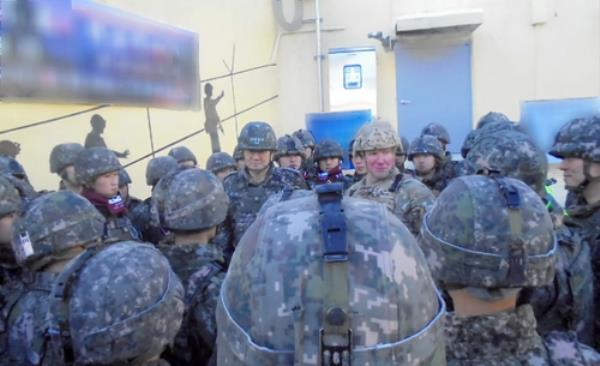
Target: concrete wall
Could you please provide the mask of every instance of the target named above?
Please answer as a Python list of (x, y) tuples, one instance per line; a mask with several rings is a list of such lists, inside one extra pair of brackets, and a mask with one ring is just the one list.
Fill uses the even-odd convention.
[[(484, 11), (484, 22), (473, 34), (473, 121), (490, 110), (502, 111), (514, 119), (519, 119), (521, 100), (595, 96), (600, 92), (600, 2), (594, 0), (320, 0), (323, 25), (322, 51), (326, 55), (328, 48), (367, 46), (376, 46), (378, 54), (378, 113), (381, 118), (397, 121), (394, 53), (384, 51), (379, 42), (366, 37), (368, 32), (377, 31), (393, 34), (395, 17), (408, 14), (478, 8)], [(200, 39), (200, 64), (201, 80), (228, 73), (222, 61), (230, 62), (234, 43), (236, 47), (236, 70), (277, 62), (277, 66), (235, 76), (238, 111), (278, 93), (279, 98), (239, 117), (239, 128), (249, 120), (259, 119), (272, 122), (278, 135), (304, 127), (304, 114), (318, 111), (315, 33), (308, 32), (282, 35), (276, 43), (281, 28), (275, 23), (270, 0), (223, 0), (219, 1), (159, 0), (99, 0), (99, 2), (155, 20), (198, 32)], [(19, 158), (25, 165), (37, 189), (55, 189), (59, 179), (48, 172), (48, 155), (54, 145), (62, 142), (83, 141), (90, 128), (88, 114), (56, 123), (2, 135), (0, 139), (16, 140), (22, 144), (22, 152)], [(149, 152), (150, 148), (145, 108), (110, 107), (101, 111), (109, 123), (104, 137), (110, 147), (119, 150), (130, 148), (130, 161)], [(151, 110), (155, 146), (160, 147), (203, 127), (204, 112)], [(7, 103), (0, 103), (1, 130), (85, 109), (90, 106)], [(227, 94), (217, 109), (222, 118), (233, 114), (232, 91), (229, 78), (212, 82), (217, 95), (222, 89)], [(210, 153), (209, 135), (203, 134), (184, 142), (197, 154), (202, 166)], [(145, 161), (128, 169), (134, 180), (133, 194), (143, 197), (149, 193), (144, 181)], [(222, 142), (224, 150), (232, 152), (235, 143), (235, 122), (227, 121)], [(305, 5), (305, 18), (314, 17), (314, 1), (306, 0)], [(306, 24), (302, 31), (314, 30), (314, 24)], [(326, 60), (324, 66), (324, 81), (328, 77)], [(286, 8), (292, 4), (292, 0), (286, 0)]]

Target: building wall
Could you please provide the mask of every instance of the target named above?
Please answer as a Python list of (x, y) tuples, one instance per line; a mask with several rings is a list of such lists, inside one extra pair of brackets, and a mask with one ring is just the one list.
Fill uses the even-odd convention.
[[(490, 110), (502, 111), (514, 119), (519, 119), (520, 102), (525, 100), (593, 96), (600, 94), (600, 3), (595, 0), (320, 0), (323, 21), (322, 50), (325, 55), (329, 48), (368, 46), (377, 46), (378, 78), (378, 115), (396, 122), (396, 85), (394, 52), (385, 52), (378, 41), (366, 38), (368, 32), (379, 31), (393, 35), (395, 17), (408, 14), (477, 8), (484, 10), (484, 22), (473, 34), (473, 121)], [(259, 119), (272, 122), (278, 135), (304, 127), (304, 115), (319, 110), (315, 56), (316, 50), (314, 24), (305, 25), (302, 32), (286, 35), (276, 23), (269, 0), (223, 0), (219, 1), (157, 0), (98, 0), (102, 3), (155, 20), (198, 32), (200, 39), (200, 77), (205, 79), (228, 73), (222, 61), (230, 62), (234, 44), (236, 49), (236, 71), (275, 62), (277, 66), (235, 76), (237, 109), (241, 110), (276, 94), (278, 99), (239, 116), (238, 131), (246, 121)], [(63, 121), (2, 135), (0, 139), (16, 140), (22, 144), (20, 159), (27, 169), (37, 189), (55, 189), (59, 179), (48, 172), (48, 158), (51, 147), (60, 142), (82, 142), (89, 131), (89, 113)], [(112, 107), (99, 111), (108, 121), (105, 138), (110, 147), (117, 150), (130, 149), (131, 157), (121, 161), (125, 164), (150, 151), (148, 125), (145, 108)], [(178, 111), (150, 109), (155, 147), (160, 147), (203, 127), (204, 111)], [(2, 102), (0, 106), (2, 130), (82, 110), (90, 106)], [(230, 79), (214, 80), (215, 94), (225, 91), (225, 97), (217, 108), (222, 119), (234, 112)], [(183, 142), (196, 153), (202, 166), (210, 153), (209, 135), (202, 134)], [(150, 192), (144, 183), (145, 161), (128, 168), (134, 180), (133, 194), (144, 197)], [(225, 132), (221, 139), (224, 150), (231, 152), (235, 144), (235, 120), (224, 122)], [(305, 18), (314, 17), (314, 1), (306, 0)], [(327, 60), (324, 64), (325, 95), (327, 95)], [(546, 20), (535, 26), (533, 18)], [(292, 0), (285, 1), (287, 14)]]

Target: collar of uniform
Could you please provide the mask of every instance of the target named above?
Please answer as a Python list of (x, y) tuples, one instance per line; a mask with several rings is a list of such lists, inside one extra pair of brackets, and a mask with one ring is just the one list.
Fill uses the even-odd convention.
[(265, 178), (262, 182), (258, 184), (252, 183), (251, 177), (246, 166), (241, 172), (241, 176), (247, 181), (249, 185), (253, 185), (258, 186), (262, 185), (270, 180), (273, 174), (274, 168), (275, 168), (273, 162), (269, 163), (268, 169), (266, 173)]
[(397, 167), (394, 166), (392, 170), (390, 171), (386, 177), (382, 178), (377, 178), (372, 175), (373, 174), (367, 173), (366, 177), (362, 180), (365, 184), (369, 186), (377, 184), (378, 185), (386, 182), (389, 180), (391, 185), (391, 183), (400, 172)]
[(485, 316), (463, 317), (458, 316), (454, 313), (447, 314), (446, 323), (446, 346), (448, 354), (448, 359), (475, 359), (483, 357), (495, 358), (500, 357), (504, 354), (526, 354), (542, 345), (542, 340), (536, 330), (537, 323), (531, 305), (524, 305), (512, 310)]

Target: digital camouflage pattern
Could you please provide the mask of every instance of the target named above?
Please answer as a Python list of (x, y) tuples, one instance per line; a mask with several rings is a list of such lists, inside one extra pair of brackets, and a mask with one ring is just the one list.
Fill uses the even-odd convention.
[(222, 152), (217, 152), (210, 155), (206, 163), (206, 169), (210, 171), (214, 174), (216, 174), (221, 171), (225, 169), (230, 168), (236, 170), (237, 166), (235, 160), (228, 153)]
[(49, 161), (51, 173), (60, 174), (61, 171), (68, 166), (73, 165), (78, 155), (84, 148), (81, 144), (77, 143), (63, 143), (55, 146), (51, 152)]
[[(555, 257), (555, 238), (551, 219), (543, 203), (537, 194), (522, 182), (511, 178), (492, 178), (484, 176), (466, 176), (454, 179), (438, 198), (424, 219), (420, 234), (421, 245), (428, 260), (433, 276), (444, 287), (448, 285), (477, 288), (510, 288), (533, 287), (548, 285), (554, 277)], [(519, 207), (509, 209), (509, 198), (518, 196)], [(511, 191), (516, 193), (503, 195)]]
[(97, 176), (108, 173), (121, 170), (122, 166), (114, 152), (105, 148), (97, 147), (82, 150), (77, 156), (74, 164), (77, 180), (84, 185), (92, 185)]
[(447, 145), (451, 143), (450, 135), (448, 131), (445, 127), (440, 124), (436, 123), (430, 123), (424, 127), (421, 132), (421, 136), (430, 135), (436, 137), (442, 144)]
[(412, 141), (408, 150), (408, 158), (411, 162), (415, 155), (431, 155), (435, 157), (439, 165), (445, 157), (443, 147), (441, 143), (435, 136), (431, 135), (422, 135)]
[(238, 139), (238, 145), (241, 150), (264, 150), (277, 151), (277, 139), (273, 129), (269, 124), (265, 122), (256, 121), (247, 123), (243, 128)]
[(27, 174), (23, 166), (15, 159), (10, 157), (0, 156), (0, 174), (6, 175), (10, 175), (16, 178), (24, 181), (29, 182)]
[(18, 191), (10, 181), (4, 177), (0, 175), (0, 218), (12, 213), (17, 213), (21, 211), (22, 207), (22, 203), (21, 198)]
[(234, 150), (233, 156), (234, 160), (238, 161), (239, 160), (243, 160), (244, 158), (243, 154), (243, 150), (239, 147), (239, 143), (238, 145), (237, 144)]
[(259, 184), (251, 183), (249, 175), (246, 169), (239, 171), (228, 176), (223, 183), (224, 188), (230, 200), (229, 206), (226, 218), (219, 230), (217, 237), (213, 240), (224, 251), (226, 258), (231, 254), (244, 233), (255, 219), (258, 212), (270, 195), (283, 191), (285, 189), (293, 190), (298, 189), (307, 189), (306, 183), (303, 177), (297, 172), (290, 169), (286, 169), (276, 168), (271, 164), (267, 173), (264, 181)]
[(12, 246), (17, 262), (22, 266), (34, 269), (39, 268), (61, 257), (66, 250), (75, 247), (96, 245), (102, 238), (105, 220), (88, 200), (70, 191), (60, 191), (46, 194), (33, 202), (22, 217), (18, 218), (13, 225), (13, 233)]
[(168, 155), (174, 158), (177, 162), (177, 163), (181, 163), (187, 161), (193, 161), (194, 165), (197, 165), (197, 159), (195, 155), (190, 149), (185, 146), (181, 146), (173, 148), (169, 151)]
[(199, 169), (188, 169), (177, 174), (169, 183), (166, 190), (161, 191), (166, 195), (162, 199), (163, 203), (160, 215), (163, 226), (171, 230), (191, 231), (208, 229), (221, 223), (225, 218), (229, 204), (229, 199), (217, 177), (208, 171)]
[(382, 121), (377, 121), (363, 125), (356, 134), (356, 135), (353, 147), (354, 149), (354, 154), (362, 152), (377, 150), (379, 149), (396, 148), (402, 144), (402, 143), (397, 133), (393, 128), (390, 123)]
[(576, 157), (589, 161), (600, 162), (600, 115), (591, 116), (593, 117), (575, 119), (566, 124), (559, 130), (554, 143), (549, 153), (557, 158)]
[[(401, 173), (398, 169), (394, 167), (386, 178), (378, 180), (368, 174), (367, 176), (350, 187), (346, 193), (349, 196), (371, 200), (383, 204), (397, 217), (403, 222), (414, 235), (418, 235), (425, 213), (433, 204), (435, 198), (430, 190), (424, 185), (416, 179)], [(400, 174), (401, 176), (395, 188), (393, 186)]]
[(490, 124), (499, 122), (501, 123), (506, 122), (510, 122), (512, 123), (508, 117), (502, 113), (491, 111), (485, 115), (480, 118), (476, 126), (477, 129), (480, 129), (484, 127), (488, 124)]
[(465, 159), (469, 152), (477, 142), (480, 139), (488, 135), (494, 134), (498, 132), (508, 130), (517, 131), (516, 125), (507, 119), (501, 119), (499, 120), (494, 120), (483, 124), (475, 130), (470, 131), (466, 137), (461, 148), (461, 154)]
[(69, 301), (69, 320), (76, 360), (82, 363), (111, 364), (133, 359), (142, 360), (158, 356), (165, 347), (172, 342), (180, 326), (184, 309), (183, 296), (183, 287), (164, 256), (152, 246), (133, 242), (120, 242), (112, 245), (102, 250), (89, 260), (77, 276), (76, 283)]
[(595, 365), (600, 363), (600, 356), (587, 346), (577, 343), (575, 338), (567, 334), (555, 332), (548, 335), (546, 339), (542, 338), (536, 331), (536, 320), (530, 305), (523, 305), (513, 310), (485, 316), (461, 317), (453, 313), (449, 313), (446, 318), (446, 349), (448, 366), (477, 366), (481, 365), (500, 366), (525, 365)]
[[(323, 259), (324, 243), (321, 225), (320, 206), (314, 193), (295, 192), (289, 200), (266, 207), (244, 236), (237, 249), (221, 291), (217, 313), (218, 335), (218, 365), (319, 365), (319, 329), (324, 325), (326, 294), (334, 290), (327, 287), (327, 280), (324, 275), (325, 267), (336, 264), (325, 264)], [(339, 280), (347, 281), (349, 303), (344, 306), (346, 314), (350, 314), (350, 326), (352, 330), (352, 365), (397, 365), (404, 364), (445, 365), (443, 344), (442, 323), (444, 308), (439, 299), (424, 259), (414, 239), (405, 226), (382, 206), (368, 201), (344, 197), (341, 203), (346, 221), (346, 241), (348, 250), (347, 277)]]
[(322, 159), (327, 158), (336, 158), (343, 159), (344, 154), (342, 146), (335, 140), (325, 139), (318, 143), (315, 148), (313, 155), (314, 162), (318, 162)]
[(421, 176), (415, 169), (414, 174), (424, 185), (431, 190), (434, 196), (438, 196), (441, 191), (446, 187), (450, 179), (454, 178), (454, 165), (450, 154), (449, 160), (447, 160), (442, 143), (434, 135), (423, 135), (415, 139), (410, 145), (408, 152), (408, 160), (412, 161), (416, 155), (432, 155), (435, 159), (434, 171), (431, 177)]
[(176, 337), (173, 345), (168, 351), (165, 356), (173, 366), (182, 365), (206, 365), (213, 355), (217, 332), (215, 314), (220, 288), (225, 276), (224, 265), (224, 259), (220, 250), (212, 244), (202, 243), (178, 245), (171, 241), (159, 244), (158, 248), (168, 259), (171, 266), (183, 283), (185, 290), (185, 312), (181, 328)]
[(277, 139), (277, 150), (273, 157), (276, 162), (280, 157), (284, 156), (297, 155), (302, 157), (304, 160), (306, 157), (304, 150), (304, 146), (302, 142), (296, 137), (287, 134)]
[(132, 182), (131, 178), (127, 171), (123, 168), (119, 170), (119, 187), (123, 187), (123, 186), (131, 184)]
[(178, 169), (178, 165), (177, 161), (171, 156), (164, 156), (151, 159), (148, 163), (145, 174), (147, 186), (155, 186), (161, 178), (169, 173)]
[(292, 136), (295, 137), (300, 140), (304, 147), (314, 149), (316, 144), (316, 141), (314, 137), (310, 131), (302, 129), (300, 129), (294, 132), (293, 132)]

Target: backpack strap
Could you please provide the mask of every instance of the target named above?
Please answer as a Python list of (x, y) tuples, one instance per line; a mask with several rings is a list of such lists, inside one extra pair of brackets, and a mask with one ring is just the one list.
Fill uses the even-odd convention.
[(392, 184), (389, 189), (390, 192), (395, 193), (398, 189), (403, 178), (403, 173), (400, 173), (396, 175)]

